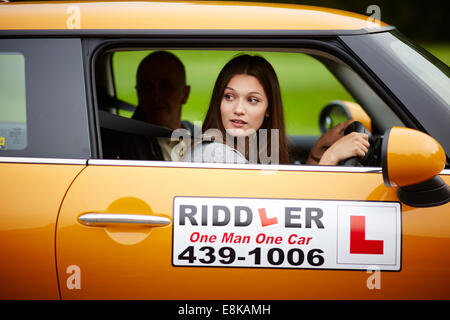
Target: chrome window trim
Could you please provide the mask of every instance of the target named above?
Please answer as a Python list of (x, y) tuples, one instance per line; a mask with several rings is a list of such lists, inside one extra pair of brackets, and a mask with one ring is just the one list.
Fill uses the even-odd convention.
[(319, 166), (297, 165), (273, 165), (251, 164), (212, 163), (188, 162), (177, 162), (133, 160), (88, 159), (88, 165), (103, 166), (130, 166), (153, 167), (180, 168), (190, 168), (213, 169), (232, 169), (249, 170), (272, 171), (303, 171), (312, 172), (316, 171), (323, 172), (351, 172), (374, 173), (381, 173), (381, 167), (353, 167), (331, 166)]
[(20, 157), (0, 157), (0, 163), (14, 163), (37, 164), (54, 164), (77, 165), (87, 165), (88, 161), (87, 159), (72, 159), (50, 158), (40, 158)]
[[(189, 168), (212, 169), (234, 169), (272, 171), (289, 171), (312, 172), (346, 172), (369, 173), (382, 173), (381, 167), (353, 167), (331, 166), (286, 165), (272, 165), (250, 164), (205, 163), (189, 162), (148, 161), (138, 160), (121, 160), (99, 159), (72, 159), (50, 158), (8, 157), (0, 157), (0, 163), (14, 163), (37, 164), (56, 164), (79, 165), (108, 166), (158, 167), (169, 168)], [(450, 169), (445, 169), (441, 171), (440, 175), (450, 175)]]
[[(94, 159), (88, 159), (88, 165), (101, 166), (129, 166), (152, 167), (179, 168), (189, 168), (212, 169), (236, 169), (270, 171), (289, 171), (312, 172), (346, 172), (369, 173), (382, 173), (382, 167), (354, 167), (332, 166), (326, 166), (292, 165), (273, 165), (251, 164), (238, 164), (216, 163), (184, 162), (156, 161), (134, 160)], [(450, 175), (450, 169), (443, 169), (440, 174), (443, 175)]]

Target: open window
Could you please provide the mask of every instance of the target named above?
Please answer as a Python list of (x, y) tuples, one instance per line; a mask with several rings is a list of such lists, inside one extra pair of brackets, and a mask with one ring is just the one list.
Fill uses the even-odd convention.
[[(261, 55), (269, 61), (275, 69), (280, 83), (290, 155), (292, 164), (304, 164), (312, 147), (321, 134), (321, 113), (331, 105), (342, 106), (343, 111), (336, 107), (326, 120), (334, 125), (356, 115), (345, 108), (350, 106), (360, 109), (370, 121), (370, 131), (375, 142), (376, 137), (381, 137), (385, 130), (393, 126), (405, 126), (402, 122), (362, 78), (345, 63), (331, 54), (315, 49), (266, 49), (250, 50), (246, 48), (220, 49), (188, 49), (128, 47), (124, 49), (123, 45), (103, 52), (96, 61), (96, 76), (97, 104), (99, 108), (103, 158), (108, 159), (157, 160), (146, 152), (148, 144), (144, 136), (169, 137), (171, 132), (159, 126), (133, 119), (134, 112), (139, 103), (136, 91), (136, 72), (141, 61), (153, 51), (166, 50), (177, 56), (184, 64), (187, 84), (191, 87), (189, 98), (182, 108), (182, 120), (201, 126), (207, 111), (214, 83), (222, 67), (232, 58), (238, 54), (245, 53)], [(374, 159), (368, 166), (380, 166), (379, 159)]]

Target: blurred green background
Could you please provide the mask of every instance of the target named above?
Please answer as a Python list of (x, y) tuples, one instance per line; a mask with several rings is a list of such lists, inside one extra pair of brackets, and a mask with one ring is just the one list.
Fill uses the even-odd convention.
[(2, 122), (18, 123), (25, 122), (26, 118), (25, 77), (25, 57), (20, 53), (0, 53), (0, 118)]
[[(323, 107), (332, 100), (338, 100), (355, 101), (328, 70), (317, 60), (305, 54), (280, 52), (247, 52), (265, 57), (273, 66), (277, 74), (280, 84), (284, 109), (287, 133), (298, 135), (319, 135), (319, 114)], [(203, 121), (207, 111), (214, 83), (222, 67), (234, 56), (242, 52), (235, 51), (181, 50), (170, 50), (184, 63), (186, 70), (187, 84), (191, 86), (191, 92), (187, 102), (182, 108), (182, 119), (192, 121)], [(118, 98), (134, 105), (138, 104), (135, 86), (136, 82), (136, 71), (140, 62), (152, 51), (129, 51), (127, 52), (116, 52), (113, 56), (113, 70), (116, 92)], [(434, 45), (430, 49), (437, 52), (447, 60), (450, 56), (450, 46)], [(132, 112), (122, 111), (119, 115), (131, 117)]]
[(365, 15), (371, 15), (367, 9), (373, 5), (377, 5), (380, 9), (380, 19), (387, 24), (394, 26), (408, 37), (419, 43), (423, 44), (441, 42), (449, 44), (450, 40), (450, 20), (448, 17), (448, 0), (349, 0), (271, 0), (267, 1), (249, 0), (245, 0), (251, 2), (263, 2), (284, 3), (310, 5), (344, 10)]
[[(287, 134), (297, 134), (316, 135), (320, 133), (318, 125), (319, 114), (322, 108), (330, 101), (338, 99), (350, 101), (354, 100), (328, 70), (317, 60), (305, 54), (297, 53), (273, 52), (246, 52), (252, 54), (257, 54), (266, 58), (273, 66), (277, 74), (280, 84), (286, 122)], [(242, 52), (235, 51), (177, 50), (172, 52), (182, 61), (186, 69), (187, 82), (191, 87), (191, 92), (188, 100), (182, 110), (182, 119), (192, 121), (203, 121), (207, 111), (214, 83), (222, 67), (234, 56)], [(137, 106), (137, 99), (135, 87), (136, 70), (140, 62), (150, 51), (134, 51), (130, 52), (116, 52), (113, 57), (114, 81), (118, 98)], [(120, 112), (124, 116), (130, 117), (132, 112)]]

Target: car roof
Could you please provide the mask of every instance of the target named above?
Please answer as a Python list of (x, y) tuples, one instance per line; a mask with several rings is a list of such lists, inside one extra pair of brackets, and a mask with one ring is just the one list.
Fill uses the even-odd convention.
[(163, 29), (170, 30), (316, 30), (320, 31), (327, 30), (332, 31), (367, 30), (378, 27), (385, 27), (389, 25), (379, 21), (371, 21), (368, 16), (334, 9), (300, 5), (245, 2), (199, 1), (90, 1), (76, 2), (68, 1), (36, 2), (12, 2), (0, 3), (0, 30), (65, 30), (70, 29), (69, 25), (79, 11), (79, 30), (159, 30)]

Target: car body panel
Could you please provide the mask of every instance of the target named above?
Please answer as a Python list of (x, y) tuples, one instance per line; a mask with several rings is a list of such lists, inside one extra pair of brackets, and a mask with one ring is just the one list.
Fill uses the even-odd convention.
[(2, 213), (0, 217), (0, 241), (1, 245), (0, 256), (0, 288), (0, 299), (50, 299), (59, 299), (59, 293), (57, 280), (56, 261), (54, 244), (55, 240), (56, 222), (60, 206), (67, 190), (72, 182), (86, 165), (47, 164), (43, 163), (8, 163), (0, 162), (0, 174), (2, 181), (0, 188), (2, 207)]
[[(62, 299), (244, 299), (346, 299), (445, 298), (450, 294), (449, 288), (439, 284), (450, 280), (450, 274), (446, 266), (450, 263), (450, 219), (448, 215), (450, 203), (434, 208), (414, 208), (402, 205), (402, 266), (400, 271), (382, 271), (382, 288), (379, 292), (368, 290), (366, 283), (368, 276), (367, 271), (329, 270), (198, 267), (173, 267), (172, 262), (172, 224), (162, 227), (103, 227), (82, 225), (77, 219), (82, 213), (93, 212), (148, 214), (173, 218), (173, 199), (178, 196), (283, 199), (319, 199), (381, 201), (398, 201), (395, 190), (384, 185), (381, 173), (353, 173), (331, 168), (326, 171), (295, 170), (291, 165), (289, 170), (268, 170), (236, 168), (177, 167), (160, 164), (134, 161), (132, 165), (114, 165), (114, 160), (108, 164), (89, 165), (77, 179), (70, 189), (61, 209), (56, 243)], [(65, 282), (69, 275), (65, 271), (67, 267), (74, 264), (80, 267), (81, 290), (69, 290)], [(102, 190), (94, 197), (89, 197), (93, 190)], [(446, 181), (450, 183), (450, 175), (442, 175)], [(356, 188), (343, 187), (343, 181)]]
[(163, 2), (141, 1), (133, 1), (127, 2), (113, 1), (69, 2), (38, 2), (34, 4), (23, 4), (19, 3), (1, 4), (0, 17), (0, 29), (8, 30), (17, 29), (161, 29), (221, 29), (230, 30), (234, 29), (265, 30), (269, 29), (280, 30), (356, 30), (387, 25), (381, 22), (370, 20), (365, 16), (340, 10), (298, 5), (236, 2), (232, 3), (211, 1)]
[[(70, 73), (73, 83), (45, 72), (36, 72), (43, 75), (41, 84), (56, 87), (45, 80), (62, 83), (76, 98), (71, 104), (65, 91), (57, 90), (63, 98), (57, 104), (59, 110), (71, 119), (57, 123), (62, 115), (33, 108), (37, 118), (57, 124), (56, 129), (44, 126), (55, 140), (61, 142), (78, 156), (80, 160), (50, 159), (31, 159), (17, 151), (18, 159), (0, 157), (2, 213), (0, 217), (0, 299), (401, 299), (448, 299), (450, 295), (450, 203), (430, 208), (414, 208), (401, 203), (401, 237), (400, 270), (381, 272), (381, 290), (371, 290), (368, 284), (371, 274), (366, 270), (357, 270), (196, 267), (175, 266), (173, 262), (175, 197), (207, 197), (267, 199), (294, 199), (320, 201), (392, 202), (400, 206), (396, 188), (387, 188), (383, 182), (382, 169), (353, 167), (236, 165), (110, 160), (101, 160), (101, 140), (95, 81), (95, 56), (108, 46), (134, 44), (154, 48), (193, 47), (197, 49), (260, 48), (282, 50), (303, 47), (291, 41), (302, 39), (310, 41), (309, 46), (317, 49), (318, 37), (326, 36), (328, 50), (335, 45), (340, 50), (325, 51), (339, 60), (345, 55), (353, 56), (351, 67), (364, 79), (377, 94), (390, 97), (384, 100), (393, 110), (404, 104), (402, 112), (406, 125), (429, 132), (448, 146), (447, 126), (439, 126), (439, 138), (429, 128), (448, 119), (448, 113), (436, 108), (423, 96), (424, 103), (409, 103), (393, 90), (361, 56), (351, 44), (355, 35), (394, 29), (369, 17), (333, 9), (283, 4), (204, 2), (99, 1), (81, 2), (60, 2), (0, 3), (0, 38), (14, 38), (42, 45), (42, 38), (74, 40), (74, 58), (58, 50), (65, 45), (56, 43), (55, 56), (41, 55), (47, 61), (77, 62)], [(153, 215), (170, 218), (171, 224), (159, 227), (131, 226), (87, 226), (78, 219), (85, 213), (114, 213)], [(73, 139), (73, 133), (81, 135), (82, 152), (60, 139), (64, 134)], [(36, 92), (44, 107), (55, 95)], [(440, 175), (446, 183), (450, 184), (450, 170), (443, 170)], [(408, 90), (422, 96), (421, 87), (410, 84), (414, 90)], [(55, 141), (42, 141), (53, 152)], [(362, 54), (373, 54), (369, 45)], [(76, 130), (68, 132), (69, 121)], [(39, 142), (31, 145), (41, 152)], [(403, 164), (412, 170), (412, 162)]]

